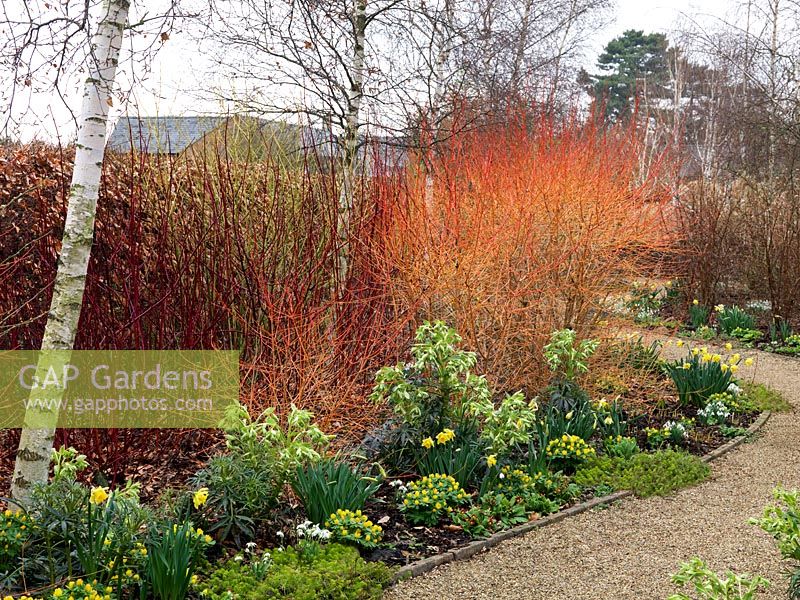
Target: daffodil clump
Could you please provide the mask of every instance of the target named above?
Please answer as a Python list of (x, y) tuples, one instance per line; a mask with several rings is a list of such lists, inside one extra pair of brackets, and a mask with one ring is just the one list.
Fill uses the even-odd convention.
[(332, 539), (339, 542), (356, 544), (366, 548), (376, 547), (383, 537), (383, 531), (380, 525), (375, 524), (360, 510), (355, 511), (339, 509), (329, 517), (324, 524)]
[(0, 572), (6, 571), (18, 557), (23, 545), (28, 538), (30, 533), (30, 521), (28, 516), (20, 510), (16, 510), (6, 509), (0, 519)]
[(581, 437), (574, 435), (570, 435), (565, 433), (559, 438), (549, 441), (546, 447), (546, 455), (552, 460), (559, 460), (563, 462), (582, 462), (591, 456), (595, 455), (595, 450), (590, 446)]
[(706, 326), (708, 322), (710, 314), (710, 310), (708, 307), (701, 304), (698, 299), (693, 299), (692, 303), (689, 308), (689, 319), (693, 329), (697, 330)]
[(452, 476), (437, 473), (429, 475), (408, 484), (407, 490), (402, 497), (400, 509), (411, 523), (417, 524), (434, 525), (442, 518), (448, 515), (457, 506), (465, 504), (469, 501), (469, 496)]
[(442, 446), (447, 444), (455, 438), (455, 431), (449, 428), (445, 428), (435, 436), (435, 440), (431, 437), (424, 438), (421, 442), (422, 447), (428, 450), (432, 449), (436, 444)]
[[(726, 392), (740, 368), (742, 363), (742, 356), (736, 352), (728, 356), (710, 351), (707, 347), (695, 347), (690, 349), (688, 355), (684, 358), (667, 365), (668, 371), (675, 385), (682, 405), (690, 405), (702, 408), (707, 402), (709, 397), (714, 394)], [(752, 359), (746, 359), (743, 364), (749, 367), (752, 363)]]
[(621, 403), (617, 400), (609, 402), (603, 398), (598, 401), (592, 403), (592, 407), (595, 413), (597, 420), (597, 424), (605, 437), (615, 437), (623, 435), (627, 428), (627, 421), (625, 418)]

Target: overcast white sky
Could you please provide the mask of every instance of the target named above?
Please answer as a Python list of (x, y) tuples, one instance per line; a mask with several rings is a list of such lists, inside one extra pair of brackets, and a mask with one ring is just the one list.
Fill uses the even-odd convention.
[(614, 15), (614, 20), (605, 27), (597, 31), (592, 44), (592, 51), (587, 56), (588, 66), (592, 66), (597, 56), (611, 39), (630, 29), (640, 29), (647, 33), (656, 32), (669, 33), (679, 20), (687, 17), (701, 21), (708, 19), (722, 18), (739, 3), (735, 0), (617, 0)]
[[(151, 73), (143, 85), (139, 85), (126, 106), (115, 107), (112, 119), (122, 110), (143, 115), (192, 114), (224, 111), (225, 107), (201, 101), (185, 90), (198, 89), (198, 76), (204, 71), (203, 62), (191, 40), (177, 33), (167, 43), (151, 66)], [(646, 32), (663, 32), (669, 34), (681, 19), (689, 18), (701, 21), (725, 17), (728, 12), (736, 7), (736, 0), (617, 0), (612, 21), (596, 31), (586, 51), (585, 67), (591, 71), (597, 57), (607, 42), (629, 29), (640, 29)], [(63, 106), (49, 106), (49, 97), (38, 97), (33, 103), (34, 114), (19, 133), (25, 138), (53, 139), (53, 133), (57, 129), (62, 140), (67, 140), (72, 137), (74, 129)], [(79, 104), (77, 90), (70, 90), (71, 103), (75, 108)]]

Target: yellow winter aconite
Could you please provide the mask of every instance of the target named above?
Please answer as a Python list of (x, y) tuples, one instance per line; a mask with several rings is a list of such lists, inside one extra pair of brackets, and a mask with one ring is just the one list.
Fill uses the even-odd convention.
[(470, 497), (452, 476), (439, 473), (435, 473), (409, 483), (407, 489), (403, 495), (400, 508), (410, 522), (432, 525), (452, 510), (456, 506), (466, 503)]
[(383, 533), (382, 526), (373, 523), (360, 509), (355, 511), (344, 509), (339, 509), (334, 513), (324, 523), (325, 528), (330, 531), (331, 537), (336, 540), (352, 542), (367, 547), (371, 547), (381, 540)]
[(563, 434), (561, 438), (554, 439), (549, 442), (546, 448), (546, 454), (553, 459), (568, 459), (582, 461), (595, 453), (594, 448), (590, 447), (580, 436)]

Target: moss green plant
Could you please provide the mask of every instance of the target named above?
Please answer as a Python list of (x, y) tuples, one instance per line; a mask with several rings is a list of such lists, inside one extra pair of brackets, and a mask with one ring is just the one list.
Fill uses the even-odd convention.
[(607, 485), (619, 490), (625, 489), (632, 490), (638, 497), (647, 497), (655, 495), (665, 495), (675, 490), (696, 484), (707, 478), (710, 472), (709, 467), (698, 458), (687, 453), (669, 450), (652, 453), (639, 453), (628, 459), (607, 456), (591, 458), (577, 470), (574, 479), (575, 483), (588, 487)]
[(237, 600), (267, 600), (281, 598), (291, 598), (295, 600), (314, 600), (318, 598), (335, 598), (339, 600), (379, 600), (392, 579), (392, 568), (378, 562), (369, 563), (360, 558), (358, 551), (354, 548), (337, 544), (319, 546), (311, 553), (291, 547), (273, 552), (270, 558), (269, 566), (264, 573), (255, 569), (245, 561), (230, 560), (215, 569), (206, 577), (200, 579), (195, 586), (196, 591), (209, 600), (221, 600), (230, 598), (229, 590), (235, 590)]
[(762, 384), (749, 383), (745, 382), (742, 386), (749, 402), (759, 411), (788, 412), (792, 411), (792, 406), (784, 397), (781, 393), (773, 389)]

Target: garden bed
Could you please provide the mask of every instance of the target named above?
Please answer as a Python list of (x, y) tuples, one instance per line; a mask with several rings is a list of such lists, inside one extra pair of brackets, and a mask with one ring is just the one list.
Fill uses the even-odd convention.
[(712, 305), (693, 296), (683, 286), (680, 281), (664, 283), (635, 284), (621, 304), (616, 307), (616, 312), (633, 320), (637, 326), (664, 331), (700, 343), (711, 343), (724, 344), (732, 349), (755, 349), (790, 357), (800, 357), (800, 334), (795, 333), (794, 323), (774, 311), (769, 301), (751, 299), (747, 295), (728, 293), (726, 302)]
[[(395, 582), (425, 574), (437, 567), (455, 561), (468, 559), (497, 545), (502, 542), (525, 534), (533, 530), (554, 524), (564, 519), (633, 496), (635, 492), (628, 490), (621, 490), (605, 496), (590, 498), (569, 507), (565, 507), (556, 513), (495, 534), (485, 539), (471, 542), (462, 546), (407, 564), (395, 573)], [(730, 452), (759, 431), (766, 423), (772, 413), (765, 411), (753, 419), (745, 434), (732, 439), (726, 439), (724, 443), (702, 456), (703, 462), (711, 462)]]
[[(421, 326), (411, 353), (414, 362), (382, 368), (377, 374), (372, 399), (393, 408), (394, 417), (355, 447), (337, 451), (310, 412), (293, 407), (283, 420), (270, 409), (255, 418), (241, 405), (226, 415), (225, 449), (206, 460), (188, 453), (207, 451), (203, 435), (186, 434), (171, 459), (183, 477), (174, 488), (119, 486), (113, 491), (77, 451), (63, 448), (54, 457), (54, 481), (36, 494), (30, 516), (11, 512), (6, 527), (20, 539), (8, 556), (0, 556), (0, 573), (10, 585), (31, 581), (43, 588), (71, 583), (70, 572), (97, 573), (100, 584), (116, 583), (118, 600), (140, 588), (137, 577), (148, 577), (157, 585), (171, 585), (172, 574), (155, 570), (148, 557), (153, 554), (179, 572), (198, 576), (185, 583), (190, 598), (224, 599), (227, 589), (250, 589), (252, 597), (337, 595), (337, 590), (355, 590), (347, 598), (372, 598), (393, 579), (392, 568), (415, 573), (450, 560), (467, 557), (518, 534), (628, 495), (666, 494), (706, 479), (710, 470), (699, 457), (727, 445), (728, 438), (741, 435), (761, 411), (734, 379), (740, 359), (687, 348), (685, 358), (665, 362), (657, 345), (645, 346), (641, 339), (579, 340), (572, 330), (554, 331), (542, 354), (553, 376), (537, 397), (527, 399), (522, 392), (502, 395), (492, 391), (488, 380), (472, 373), (477, 356), (462, 349), (459, 334), (439, 321)], [(89, 530), (93, 552), (78, 552), (78, 566), (69, 549), (84, 544), (82, 531)], [(116, 566), (121, 558), (134, 568), (123, 578)], [(175, 482), (173, 469), (164, 469), (158, 481)], [(129, 468), (146, 477), (150, 470), (141, 464)], [(29, 559), (45, 543), (49, 554)], [(182, 536), (191, 541), (191, 548), (181, 550)], [(148, 455), (154, 459), (164, 449), (154, 447)], [(107, 539), (93, 538), (99, 530)]]

